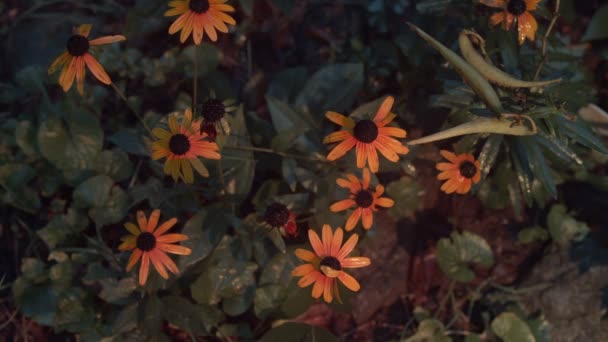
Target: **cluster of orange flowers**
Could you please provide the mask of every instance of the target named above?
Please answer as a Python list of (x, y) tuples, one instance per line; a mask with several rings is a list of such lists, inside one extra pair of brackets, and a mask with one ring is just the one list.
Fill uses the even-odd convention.
[[(357, 168), (363, 169), (361, 179), (350, 173), (336, 180), (337, 185), (350, 191), (349, 197), (331, 204), (330, 209), (333, 213), (353, 209), (345, 223), (345, 231), (352, 231), (361, 220), (364, 229), (369, 230), (373, 224), (373, 214), (380, 207), (387, 208), (395, 205), (392, 199), (383, 196), (384, 186), (380, 184), (371, 189), (371, 174), (379, 171), (378, 152), (389, 161), (398, 162), (401, 155), (407, 154), (410, 150), (398, 140), (406, 137), (406, 130), (390, 125), (397, 116), (391, 112), (395, 99), (388, 95), (372, 118), (355, 119), (335, 112), (327, 112), (325, 117), (344, 128), (325, 137), (324, 144), (338, 143), (327, 155), (327, 161), (334, 161), (355, 148)], [(194, 119), (192, 109), (186, 109), (183, 116), (170, 115), (167, 120), (167, 128), (154, 128), (151, 133), (156, 138), (150, 147), (152, 160), (165, 159), (164, 172), (176, 181), (180, 179), (187, 183), (194, 183), (194, 171), (204, 177), (209, 176), (209, 172), (199, 158), (220, 159), (219, 147), (214, 141), (218, 128), (227, 131), (223, 116), (233, 109), (232, 103), (211, 99), (203, 104), (202, 118)], [(353, 291), (358, 291), (361, 285), (343, 269), (366, 267), (372, 262), (367, 257), (348, 257), (356, 246), (359, 236), (353, 233), (343, 245), (344, 231), (339, 226), (335, 231), (328, 225), (323, 225), (321, 238), (312, 228), (307, 232), (313, 251), (297, 249), (295, 255), (306, 263), (294, 269), (292, 275), (302, 278), (297, 282), (300, 287), (313, 285), (312, 296), (330, 302), (336, 297), (341, 302), (337, 280)], [(124, 227), (132, 234), (123, 238), (119, 250), (124, 251), (133, 250), (127, 265), (128, 272), (141, 260), (139, 283), (144, 286), (148, 277), (150, 262), (162, 278), (168, 279), (167, 270), (175, 274), (179, 273), (178, 267), (166, 253), (188, 255), (192, 250), (174, 243), (189, 239), (185, 234), (164, 234), (177, 223), (177, 218), (172, 218), (158, 226), (160, 210), (155, 209), (148, 219), (142, 211), (137, 211), (137, 225), (127, 222)], [(227, 33), (229, 25), (236, 25), (235, 20), (227, 13), (234, 12), (234, 7), (226, 4), (226, 0), (176, 0), (170, 2), (165, 16), (178, 16), (169, 29), (170, 35), (181, 31), (180, 40), (183, 44), (192, 34), (194, 43), (199, 45), (206, 34), (212, 42), (217, 40), (217, 31)], [(84, 91), (85, 65), (100, 82), (109, 85), (112, 80), (89, 51), (91, 47), (127, 40), (122, 34), (88, 40), (92, 25), (80, 25), (67, 42), (67, 50), (56, 59), (48, 69), (49, 75), (62, 68), (58, 83), (67, 93), (76, 79), (78, 93), (82, 95)], [(441, 188), (443, 192), (464, 194), (470, 191), (472, 184), (480, 182), (480, 163), (470, 154), (457, 154), (442, 150), (441, 155), (449, 161), (435, 165), (440, 172), (437, 179), (446, 181)], [(529, 12), (535, 9), (539, 0), (479, 0), (485, 5), (505, 9), (491, 18), (491, 24), (504, 23), (508, 30), (516, 19), (519, 24), (519, 40), (534, 39), (536, 22)], [(284, 235), (296, 235), (295, 214), (283, 204), (275, 203), (268, 207), (263, 218), (267, 225), (280, 229)]]

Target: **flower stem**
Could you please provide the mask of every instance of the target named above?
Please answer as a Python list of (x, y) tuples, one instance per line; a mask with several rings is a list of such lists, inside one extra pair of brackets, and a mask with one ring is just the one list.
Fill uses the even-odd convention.
[(264, 153), (273, 154), (278, 155), (282, 157), (289, 158), (319, 162), (329, 162), (325, 158), (321, 157), (309, 156), (286, 153), (278, 151), (268, 148), (263, 148), (251, 146), (224, 145), (223, 148), (235, 150), (248, 151)]
[(560, 0), (555, 0), (555, 6), (553, 14), (553, 17), (545, 34), (543, 40), (541, 54), (541, 60), (538, 66), (534, 76), (533, 80), (537, 80), (540, 75), (542, 68), (547, 60), (547, 50), (548, 40), (549, 36), (553, 29), (559, 16), (560, 4)]
[(198, 87), (199, 65), (198, 67), (199, 61), (199, 56), (200, 52), (199, 45), (195, 45), (194, 50), (195, 50), (194, 57), (194, 67), (193, 88), (192, 109), (195, 115), (196, 115), (197, 111), (197, 105)]
[(129, 103), (127, 98), (123, 92), (114, 84), (116, 83), (111, 83), (112, 88), (113, 88), (119, 97), (124, 101), (127, 106), (134, 114), (142, 124), (144, 127), (148, 132), (148, 133), (152, 134), (152, 131), (141, 116), (138, 114), (136, 110), (132, 108), (132, 107)]

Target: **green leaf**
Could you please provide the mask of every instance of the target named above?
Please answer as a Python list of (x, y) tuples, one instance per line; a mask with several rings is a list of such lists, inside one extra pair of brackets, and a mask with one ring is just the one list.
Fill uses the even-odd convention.
[(300, 112), (294, 109), (288, 104), (282, 101), (267, 95), (266, 99), (273, 124), (277, 132), (292, 131), (298, 132), (302, 134), (307, 130), (311, 129), (316, 126), (313, 120), (309, 115)]
[(547, 226), (553, 240), (562, 247), (568, 246), (571, 242), (583, 240), (587, 235), (589, 231), (589, 227), (583, 222), (579, 222), (567, 213), (567, 209), (564, 205), (558, 204), (552, 207), (547, 217)]
[(120, 130), (108, 138), (110, 142), (116, 145), (124, 151), (130, 154), (142, 156), (148, 156), (149, 152), (148, 151), (141, 140), (141, 136), (130, 130), (122, 129), (124, 130)]
[(22, 315), (23, 315), (42, 325), (51, 326), (55, 323), (55, 314), (58, 301), (58, 295), (50, 286), (44, 285), (37, 285), (31, 286), (18, 278), (13, 285), (14, 300)]
[(106, 302), (113, 304), (126, 304), (129, 298), (134, 292), (137, 288), (135, 277), (131, 277), (118, 280), (112, 278), (108, 278), (100, 280), (99, 282), (103, 289), (99, 292), (98, 296)]
[(273, 78), (268, 88), (267, 95), (277, 99), (286, 103), (293, 103), (299, 91), (303, 88), (308, 76), (308, 71), (306, 67), (298, 67), (294, 68), (286, 69), (277, 73)]
[(444, 57), (463, 79), (481, 99), (486, 105), (491, 110), (498, 114), (504, 112), (499, 98), (495, 90), (485, 78), (472, 66), (454, 52), (419, 28), (409, 23), (408, 24), (415, 32), (432, 46)]
[(390, 183), (386, 188), (386, 195), (398, 204), (388, 209), (389, 214), (396, 220), (403, 218), (412, 216), (419, 209), (422, 204), (421, 200), (425, 191), (414, 178), (406, 176), (397, 181)]
[(364, 64), (354, 63), (336, 64), (325, 66), (314, 74), (307, 82), (296, 98), (295, 105), (303, 108), (307, 108), (309, 113), (318, 113), (319, 117), (329, 110), (343, 112), (350, 110), (363, 86), (364, 80)]
[(85, 112), (77, 113), (66, 112), (64, 121), (55, 117), (51, 117), (41, 123), (38, 133), (38, 147), (43, 156), (61, 170), (78, 171), (88, 170), (93, 168), (103, 143), (103, 133), (100, 127), (97, 117)]
[(74, 203), (74, 207), (81, 208), (100, 207), (104, 205), (108, 199), (111, 191), (114, 184), (114, 180), (108, 176), (104, 175), (99, 175), (90, 178), (82, 183), (75, 189), (73, 195)]
[(207, 208), (210, 210), (201, 210), (185, 223), (182, 233), (188, 235), (189, 239), (180, 244), (191, 249), (191, 255), (181, 256), (179, 262), (179, 269), (183, 272), (191, 267), (198, 262), (202, 260), (210, 254), (215, 246), (220, 242), (222, 237), (228, 229), (230, 223), (222, 211), (212, 210), (215, 208)]
[(529, 327), (526, 323), (515, 314), (510, 312), (504, 312), (496, 317), (491, 324), (492, 331), (505, 342), (537, 342)]
[[(167, 296), (162, 299), (162, 303), (164, 309), (162, 313), (164, 319), (182, 329), (192, 335), (203, 335), (208, 333), (204, 319), (208, 319), (201, 307), (194, 304), (185, 298), (180, 296)], [(215, 321), (213, 325), (218, 324)]]
[(534, 226), (532, 227), (528, 227), (521, 230), (518, 234), (518, 242), (525, 244), (529, 244), (538, 241), (544, 241), (549, 238), (549, 234), (546, 229), (539, 226)]
[(492, 250), (488, 243), (482, 237), (466, 231), (462, 233), (454, 232), (451, 235), (451, 240), (447, 238), (440, 239), (437, 246), (437, 257), (440, 268), (450, 279), (460, 282), (470, 282), (475, 278), (475, 274), (469, 267), (469, 263), (474, 263), (484, 268), (492, 266), (494, 262)]
[(100, 206), (95, 206), (88, 211), (89, 215), (98, 225), (106, 225), (120, 222), (125, 216), (128, 210), (128, 195), (118, 186), (113, 186), (109, 195), (105, 202)]
[(259, 268), (257, 264), (249, 262), (238, 263), (234, 261), (227, 261), (220, 265), (210, 266), (205, 273), (200, 275), (190, 287), (192, 296), (198, 303), (205, 304), (217, 304), (223, 298), (227, 298), (241, 296), (247, 290), (248, 286), (255, 284), (254, 272)]
[(296, 267), (297, 259), (291, 251), (288, 253), (278, 253), (271, 258), (262, 271), (259, 281), (259, 286), (273, 284), (279, 285), (286, 287), (292, 279), (291, 271)]
[(405, 340), (405, 342), (450, 342), (452, 339), (445, 334), (445, 328), (441, 322), (437, 320), (433, 319), (426, 319), (421, 321), (419, 325), (415, 335), (412, 336)]
[(254, 286), (248, 286), (242, 295), (226, 298), (222, 302), (222, 308), (225, 313), (230, 316), (237, 316), (242, 314), (246, 312), (251, 306), (254, 300), (255, 288)]
[(127, 179), (131, 176), (133, 171), (132, 165), (126, 153), (117, 149), (111, 151), (107, 150), (102, 152), (99, 156), (96, 162), (95, 169), (99, 174), (104, 174), (111, 177), (114, 181), (119, 182)]
[(294, 159), (290, 158), (284, 158), (282, 161), (282, 171), (283, 177), (289, 186), (292, 192), (296, 190), (297, 183), (297, 179), (296, 174), (297, 163)]
[(161, 327), (162, 313), (164, 311), (163, 304), (159, 298), (155, 295), (151, 295), (145, 299), (144, 310), (145, 311), (141, 312), (143, 320), (143, 326), (145, 329), (147, 334), (153, 336), (159, 332)]
[(260, 342), (272, 342), (295, 341), (306, 342), (310, 341), (321, 342), (337, 342), (339, 339), (326, 330), (316, 326), (299, 323), (293, 323), (289, 322), (281, 325), (270, 330), (261, 338)]
[(89, 222), (88, 218), (77, 210), (70, 208), (67, 213), (67, 214), (53, 218), (45, 227), (36, 232), (39, 237), (46, 243), (49, 248), (53, 248), (64, 243), (68, 238), (76, 236), (85, 229)]
[[(226, 149), (222, 151), (222, 171), (224, 174), (224, 179), (226, 186), (226, 190), (229, 194), (234, 195), (239, 198), (246, 197), (250, 192), (255, 174), (255, 161), (253, 152), (251, 151), (232, 149)], [(218, 145), (223, 146), (224, 144), (234, 146), (250, 147), (252, 146), (246, 124), (243, 110), (243, 106), (240, 106), (234, 117), (231, 116), (226, 119), (230, 122), (231, 134), (226, 137), (218, 137)], [(221, 142), (220, 138), (225, 138), (225, 142)]]
[(183, 49), (181, 54), (178, 59), (178, 63), (182, 61), (182, 65), (187, 65), (188, 70), (193, 72), (194, 70), (193, 66), (196, 55), (196, 49), (198, 49), (198, 66), (199, 76), (203, 76), (208, 73), (216, 69), (222, 56), (221, 52), (215, 45), (204, 42), (199, 45), (191, 45)]
[(255, 292), (254, 303), (254, 311), (257, 317), (261, 319), (265, 319), (280, 306), (284, 298), (284, 290), (283, 286), (279, 285), (271, 285), (273, 284), (257, 288)]
[(15, 140), (17, 144), (26, 155), (30, 156), (34, 156), (38, 153), (36, 143), (36, 132), (35, 128), (30, 121), (21, 121), (16, 124), (15, 130)]
[(112, 324), (112, 330), (113, 334), (117, 334), (122, 333), (133, 330), (137, 327), (137, 317), (138, 303), (134, 303), (130, 305), (123, 308), (116, 316)]
[(498, 134), (491, 134), (486, 141), (479, 155), (478, 160), (481, 166), (481, 173), (482, 179), (485, 179), (493, 167), (501, 147), (503, 140), (503, 136)]
[(583, 41), (587, 41), (598, 40), (608, 38), (608, 5), (603, 5), (600, 9), (596, 11), (592, 18), (582, 39)]

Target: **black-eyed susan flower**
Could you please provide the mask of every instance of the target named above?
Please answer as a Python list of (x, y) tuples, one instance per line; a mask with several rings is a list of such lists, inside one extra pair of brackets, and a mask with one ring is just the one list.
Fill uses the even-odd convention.
[(111, 79), (99, 62), (89, 53), (90, 47), (112, 43), (126, 40), (125, 36), (119, 35), (105, 36), (91, 40), (87, 39), (93, 26), (89, 24), (84, 24), (74, 29), (73, 35), (67, 40), (67, 50), (58, 57), (47, 70), (50, 76), (60, 68), (63, 68), (59, 78), (59, 83), (65, 92), (69, 91), (76, 78), (77, 88), (80, 95), (84, 95), (85, 65), (89, 69), (94, 76), (101, 82), (107, 85), (112, 83)]
[(230, 135), (230, 127), (226, 117), (229, 113), (234, 112), (237, 108), (234, 100), (230, 99), (222, 101), (214, 98), (210, 98), (201, 105), (201, 113), (203, 120), (200, 126), (200, 132), (207, 134), (210, 140), (215, 141), (218, 131), (225, 135)]
[(535, 34), (538, 28), (538, 24), (535, 18), (530, 12), (536, 10), (538, 4), (541, 0), (480, 0), (481, 3), (490, 7), (502, 9), (502, 11), (493, 15), (490, 19), (490, 23), (494, 26), (502, 23), (505, 30), (510, 30), (514, 23), (517, 22), (519, 45), (523, 44), (526, 38), (531, 41), (535, 41)]
[(377, 206), (388, 208), (394, 206), (394, 201), (386, 197), (380, 197), (384, 192), (384, 187), (378, 184), (373, 192), (370, 188), (370, 173), (367, 168), (363, 170), (363, 178), (361, 181), (353, 174), (347, 174), (346, 179), (342, 178), (338, 178), (336, 182), (341, 187), (349, 189), (351, 193), (348, 199), (342, 200), (335, 203), (330, 206), (330, 210), (333, 212), (343, 211), (351, 208), (355, 208), (347, 220), (345, 227), (346, 231), (352, 230), (361, 218), (364, 229), (371, 229), (373, 222), (373, 212), (378, 211)]
[(364, 119), (356, 121), (339, 113), (329, 111), (326, 114), (327, 119), (347, 129), (336, 132), (330, 134), (324, 139), (323, 143), (330, 143), (341, 142), (327, 155), (327, 160), (332, 161), (341, 157), (354, 147), (356, 148), (357, 168), (364, 168), (367, 161), (372, 172), (377, 173), (379, 166), (377, 151), (379, 151), (384, 157), (393, 162), (397, 162), (399, 158), (398, 154), (407, 154), (410, 150), (392, 137), (402, 138), (406, 138), (406, 131), (400, 128), (387, 126), (397, 116), (390, 112), (394, 102), (394, 97), (388, 96), (383, 102), (372, 120), (368, 119)]
[(480, 182), (480, 163), (471, 154), (465, 153), (457, 155), (449, 151), (441, 150), (440, 154), (450, 162), (448, 163), (443, 162), (437, 164), (436, 167), (439, 171), (443, 171), (436, 177), (440, 180), (448, 180), (442, 185), (441, 190), (449, 194), (454, 193), (464, 194), (470, 191), (472, 184)]
[(341, 228), (337, 228), (333, 234), (330, 225), (324, 225), (322, 232), (322, 241), (319, 237), (311, 228), (308, 232), (309, 238), (313, 251), (302, 249), (296, 249), (295, 254), (298, 258), (308, 263), (297, 267), (292, 271), (292, 275), (298, 277), (302, 277), (297, 283), (299, 287), (303, 288), (313, 284), (312, 295), (313, 298), (320, 298), (322, 294), (326, 303), (332, 303), (334, 296), (341, 302), (339, 293), (337, 279), (349, 289), (356, 292), (360, 290), (360, 284), (356, 279), (344, 271), (344, 269), (351, 268), (359, 268), (367, 266), (371, 263), (370, 259), (365, 257), (347, 257), (355, 247), (358, 241), (358, 234), (353, 234), (342, 246), (343, 236), (343, 232)]
[(148, 220), (142, 210), (137, 212), (137, 225), (129, 222), (125, 224), (125, 228), (132, 234), (121, 238), (122, 243), (118, 250), (125, 251), (133, 250), (128, 262), (126, 270), (130, 271), (137, 263), (141, 258), (141, 263), (139, 273), (139, 284), (143, 286), (146, 283), (149, 273), (150, 262), (162, 278), (168, 279), (167, 269), (174, 274), (179, 274), (179, 270), (177, 266), (167, 254), (188, 255), (192, 253), (190, 249), (174, 243), (187, 240), (189, 236), (182, 234), (164, 234), (177, 223), (177, 218), (172, 218), (166, 221), (157, 227), (160, 216), (160, 210), (156, 209), (151, 214)]
[(153, 129), (152, 133), (158, 140), (154, 141), (151, 146), (153, 160), (165, 158), (164, 173), (171, 176), (175, 181), (181, 178), (186, 183), (194, 183), (193, 167), (202, 177), (208, 177), (209, 173), (207, 169), (199, 159), (201, 157), (212, 159), (220, 159), (221, 155), (217, 152), (219, 149), (216, 143), (205, 140), (207, 135), (199, 133), (200, 120), (192, 121), (192, 111), (188, 108), (185, 113), (180, 126), (175, 116), (168, 116), (169, 130), (158, 128)]
[(216, 30), (225, 33), (229, 32), (226, 24), (235, 25), (236, 21), (227, 13), (236, 11), (233, 6), (224, 3), (228, 0), (175, 0), (169, 2), (170, 9), (163, 15), (168, 17), (173, 16), (179, 16), (169, 28), (169, 34), (174, 34), (181, 30), (180, 40), (183, 44), (192, 33), (195, 44), (198, 45), (202, 42), (205, 32), (212, 41), (217, 41), (217, 35)]
[(283, 236), (297, 236), (297, 226), (295, 220), (295, 213), (290, 210), (285, 204), (274, 202), (267, 207), (263, 217), (263, 220), (266, 225), (272, 228), (278, 229)]

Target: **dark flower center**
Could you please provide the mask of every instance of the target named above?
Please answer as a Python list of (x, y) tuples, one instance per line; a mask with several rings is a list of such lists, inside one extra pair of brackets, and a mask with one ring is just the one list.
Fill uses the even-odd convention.
[(216, 124), (203, 122), (202, 124), (201, 122), (200, 132), (201, 134), (206, 133), (210, 141), (215, 141), (215, 140), (217, 136), (217, 131), (215, 127), (215, 125)]
[(89, 47), (89, 42), (87, 38), (81, 35), (72, 35), (68, 40), (67, 45), (67, 49), (70, 55), (77, 57), (84, 55), (88, 51)]
[(474, 177), (477, 172), (477, 168), (473, 162), (469, 161), (463, 161), (459, 166), (459, 170), (461, 175), (466, 178), (470, 179)]
[(191, 0), (189, 4), (189, 9), (197, 13), (203, 13), (208, 11), (210, 7), (209, 1), (207, 0)]
[(334, 270), (338, 271), (342, 270), (341, 264), (337, 258), (330, 256), (326, 256), (321, 260), (320, 265), (322, 266), (326, 266)]
[(149, 251), (153, 249), (155, 247), (156, 243), (156, 238), (152, 233), (148, 232), (143, 232), (137, 237), (136, 244), (137, 248), (143, 251)]
[(264, 217), (265, 222), (269, 224), (270, 226), (275, 227), (280, 227), (284, 226), (288, 223), (290, 215), (289, 209), (284, 205), (280, 203), (274, 203), (267, 207)]
[(208, 99), (202, 106), (202, 115), (205, 122), (210, 123), (214, 123), (218, 121), (224, 117), (225, 113), (225, 107), (222, 101), (215, 99)]
[(362, 208), (367, 208), (372, 205), (373, 201), (373, 197), (370, 191), (366, 190), (360, 190), (355, 196), (355, 201), (358, 206)]
[(512, 14), (516, 16), (518, 16), (522, 14), (526, 11), (527, 7), (526, 6), (526, 2), (523, 0), (510, 0), (508, 3), (507, 7), (507, 11)]
[(169, 147), (170, 151), (176, 155), (183, 155), (190, 150), (190, 143), (188, 137), (187, 137), (183, 134), (179, 133), (172, 136), (169, 141)]
[(366, 119), (357, 122), (354, 128), (354, 135), (356, 139), (362, 142), (367, 143), (373, 142), (377, 138), (378, 134), (378, 128), (374, 122), (370, 120)]

